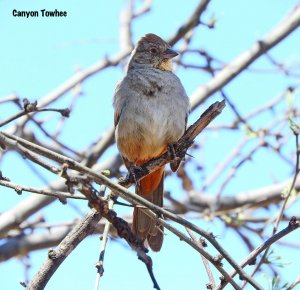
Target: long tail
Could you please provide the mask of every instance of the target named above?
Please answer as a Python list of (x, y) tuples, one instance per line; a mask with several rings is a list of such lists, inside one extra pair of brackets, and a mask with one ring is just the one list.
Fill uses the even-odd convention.
[[(144, 242), (146, 239), (150, 247), (154, 251), (159, 251), (162, 246), (164, 233), (163, 232), (163, 227), (157, 225), (155, 220), (150, 217), (144, 213), (139, 208), (135, 208), (133, 214), (133, 230)], [(164, 171), (164, 167), (159, 169), (148, 175), (140, 181), (140, 187), (136, 189), (136, 193), (142, 196), (146, 199), (155, 204), (161, 207), (163, 206), (163, 195)]]

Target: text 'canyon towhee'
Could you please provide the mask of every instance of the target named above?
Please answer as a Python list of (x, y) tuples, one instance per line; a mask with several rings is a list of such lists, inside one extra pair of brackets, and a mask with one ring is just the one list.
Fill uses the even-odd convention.
[[(186, 128), (187, 117), (189, 110), (189, 100), (179, 78), (172, 71), (172, 58), (178, 55), (168, 44), (155, 34), (147, 34), (139, 40), (136, 47), (133, 51), (130, 59), (125, 77), (117, 85), (113, 101), (115, 112), (115, 133), (117, 145), (129, 173), (134, 166), (139, 166), (167, 151), (183, 134)], [(163, 228), (156, 225), (156, 222), (136, 207), (133, 214), (133, 230), (143, 241), (147, 241), (152, 250), (160, 251), (163, 240)], [(164, 166), (145, 177), (136, 185), (136, 193), (158, 206), (163, 206), (163, 192)], [(173, 171), (177, 170), (179, 163), (175, 161), (170, 165)]]

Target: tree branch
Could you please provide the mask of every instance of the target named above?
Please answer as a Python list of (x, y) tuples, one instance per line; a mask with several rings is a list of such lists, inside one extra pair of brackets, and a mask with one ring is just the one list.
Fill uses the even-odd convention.
[(94, 210), (85, 216), (85, 217), (65, 238), (58, 246), (56, 249), (50, 249), (48, 253), (48, 257), (47, 259), (33, 278), (26, 289), (29, 290), (39, 290), (44, 289), (49, 280), (61, 264), (66, 258), (77, 246), (84, 238), (93, 233), (96, 225), (101, 218), (101, 214)]
[(44, 108), (40, 108), (37, 106), (37, 102), (30, 103), (27, 99), (24, 99), (23, 102), (24, 103), (23, 110), (10, 117), (5, 120), (0, 122), (0, 127), (1, 127), (25, 115), (29, 115), (32, 113), (40, 112), (44, 112), (49, 111), (56, 112), (60, 113), (63, 117), (69, 117), (70, 111), (69, 109), (64, 109)]
[(188, 19), (188, 21), (179, 27), (176, 32), (168, 41), (168, 43), (172, 46), (182, 38), (190, 31), (201, 23), (200, 20), (201, 16), (206, 9), (210, 1), (211, 0), (202, 0), (195, 9), (193, 13)]
[[(193, 143), (196, 136), (200, 134), (205, 127), (215, 118), (221, 113), (225, 106), (225, 101), (216, 102), (209, 107), (200, 117), (196, 122), (187, 129), (185, 133), (178, 141), (175, 145), (175, 155), (183, 159), (187, 150)], [(168, 151), (159, 157), (151, 160), (141, 166), (141, 171), (137, 174), (136, 178), (140, 179), (159, 168), (170, 162)], [(129, 175), (126, 179), (120, 182), (121, 185), (125, 187), (129, 187), (135, 180)]]
[[(273, 236), (267, 240), (261, 245), (251, 252), (240, 264), (241, 267), (245, 267), (246, 265), (250, 265), (254, 264), (258, 255), (268, 248), (277, 241), (300, 227), (300, 222), (294, 217), (292, 217), (287, 227)], [(227, 283), (223, 283), (222, 285), (217, 285), (219, 286), (215, 289), (220, 290), (224, 288), (225, 287)], [(237, 273), (238, 272), (234, 271), (229, 275), (233, 278)]]
[(191, 103), (191, 107), (194, 108), (205, 101), (209, 97), (223, 87), (238, 75), (258, 58), (266, 52), (272, 48), (296, 29), (300, 24), (300, 7), (296, 6), (291, 13), (289, 13), (283, 21), (275, 27), (273, 29), (267, 36), (253, 44), (253, 46), (246, 51), (240, 55), (234, 60), (223, 68), (211, 81), (204, 85), (199, 87), (190, 97)]

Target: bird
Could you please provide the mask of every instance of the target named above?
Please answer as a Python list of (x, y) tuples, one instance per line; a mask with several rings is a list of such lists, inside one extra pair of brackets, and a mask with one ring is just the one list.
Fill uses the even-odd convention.
[[(160, 37), (151, 32), (140, 38), (131, 54), (123, 79), (117, 83), (113, 99), (115, 132), (115, 137), (118, 149), (129, 172), (134, 172), (133, 168), (138, 168), (148, 161), (170, 150), (174, 153), (174, 145), (185, 132), (190, 108), (190, 101), (180, 80), (172, 71), (172, 59), (179, 54), (172, 49), (170, 45)], [(133, 213), (132, 230), (141, 240), (155, 252), (159, 252), (163, 244), (164, 234), (163, 227), (158, 225), (156, 221), (143, 212), (141, 207), (135, 206)], [(139, 195), (158, 206), (163, 207), (164, 175), (164, 166), (140, 179), (135, 186), (135, 192)], [(172, 170), (176, 171), (181, 161), (175, 158), (170, 164)]]

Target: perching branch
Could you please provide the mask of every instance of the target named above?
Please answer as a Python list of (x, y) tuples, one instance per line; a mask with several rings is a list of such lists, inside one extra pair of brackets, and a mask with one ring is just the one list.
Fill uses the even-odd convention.
[[(213, 192), (215, 192), (219, 189), (209, 185), (213, 184), (222, 183), (223, 172), (225, 172), (220, 165), (220, 170), (214, 171), (211, 177), (206, 184), (206, 188), (200, 190), (196, 188), (196, 184), (191, 184), (190, 188), (184, 188), (186, 195), (184, 199), (188, 200), (183, 205), (184, 214), (194, 211), (197, 218), (210, 215), (212, 217), (220, 216), (222, 212), (226, 214), (233, 214), (232, 219), (236, 219), (236, 228), (247, 231), (248, 228), (253, 231), (254, 231), (261, 237), (265, 236), (265, 233), (259, 227), (259, 223), (255, 229), (248, 226), (248, 222), (253, 217), (252, 214), (255, 210), (257, 208), (265, 207), (266, 212), (270, 210), (266, 206), (271, 203), (277, 202), (282, 199), (280, 192), (280, 188), (276, 187), (279, 191), (264, 191), (263, 194), (259, 194), (258, 190), (235, 194), (230, 192), (231, 196), (225, 195), (216, 198), (213, 194), (207, 194), (213, 187)], [(251, 63), (265, 53), (266, 50), (270, 50), (271, 48), (285, 37), (295, 29), (293, 21), (296, 21), (294, 15), (298, 8), (296, 8), (283, 23), (277, 26), (280, 28), (274, 36), (273, 40), (268, 36), (261, 42), (257, 42), (248, 52), (243, 55), (245, 57), (238, 58), (218, 73), (216, 73), (214, 78), (206, 86), (202, 86), (192, 97), (193, 110), (195, 108), (210, 96), (224, 86), (243, 71), (244, 69), (248, 68)], [(91, 183), (87, 183), (79, 184), (80, 190), (87, 190), (87, 192), (91, 192), (90, 184), (95, 181), (99, 184), (105, 184), (105, 180), (93, 167), (93, 170), (89, 171), (85, 168), (92, 166), (98, 160), (100, 155), (104, 152), (109, 145), (113, 143), (113, 130), (108, 130), (108, 138), (95, 138), (99, 146), (92, 145), (86, 150), (79, 154), (76, 154), (76, 161), (80, 162), (83, 167), (79, 167), (77, 163), (69, 163), (69, 159), (65, 159), (67, 165), (66, 169), (67, 175), (69, 175), (75, 164), (76, 169), (74, 170), (75, 174), (81, 174), (89, 179)], [(265, 146), (266, 150), (274, 150), (273, 154), (276, 155), (291, 166), (293, 160), (287, 151), (291, 149), (279, 150), (283, 148), (283, 145), (288, 144), (288, 134), (281, 134), (281, 129), (285, 120), (285, 116), (291, 114), (295, 116), (299, 116), (299, 110), (294, 106), (290, 106), (290, 108), (283, 108), (286, 110), (284, 115), (280, 116), (281, 120), (279, 122), (276, 115), (274, 119), (276, 122), (276, 132), (270, 124), (264, 124), (264, 126), (258, 126), (251, 124), (251, 128), (257, 129), (257, 136), (251, 138), (255, 139), (256, 138), (262, 141), (258, 146)], [(15, 231), (8, 232), (9, 229), (18, 228), (23, 219), (26, 219), (41, 208), (56, 199), (51, 197), (35, 195), (31, 200), (35, 202), (31, 206), (22, 202), (26, 208), (22, 209), (21, 205), (16, 207), (19, 210), (8, 211), (9, 214), (3, 213), (0, 217), (0, 233), (3, 228), (2, 236), (6, 237)], [(183, 25), (179, 31), (173, 34), (178, 38), (173, 38), (175, 42), (182, 40), (187, 44), (183, 49), (189, 52), (196, 41), (191, 42), (194, 38), (196, 27), (203, 21), (199, 19), (203, 15), (209, 1), (201, 1), (194, 11), (193, 15), (197, 15), (189, 18), (184, 22), (188, 25)], [(127, 200), (134, 204), (144, 205), (146, 208), (150, 208), (153, 212), (153, 217), (159, 223), (161, 215), (163, 212), (166, 218), (170, 218), (167, 211), (148, 205), (143, 198), (140, 199), (130, 195), (130, 192), (121, 187), (119, 188), (115, 188), (116, 194), (122, 196)], [(23, 138), (43, 145), (37, 138), (34, 131), (26, 124), (33, 112), (20, 119), (20, 122), (16, 122), (16, 125), (7, 132), (14, 132), (14, 134)], [(219, 126), (218, 132), (224, 132), (222, 129), (234, 131), (232, 130), (242, 129), (239, 122), (243, 119), (247, 121), (246, 126), (250, 125), (250, 121), (247, 117), (247, 112), (242, 109), (239, 104), (230, 98), (229, 101), (236, 106), (238, 113), (242, 112), (241, 117), (236, 119), (232, 124), (230, 120), (229, 126)], [(11, 144), (7, 145), (6, 141), (0, 140), (0, 148), (3, 144), (6, 146), (14, 146), (14, 142), (18, 144), (19, 151), (21, 154), (27, 152), (34, 152), (30, 155), (26, 155), (28, 159), (35, 163), (45, 158), (31, 148), (29, 148), (24, 145), (18, 143), (23, 141), (21, 139), (17, 140), (10, 139)], [(140, 12), (134, 12), (135, 8), (128, 12), (129, 17), (125, 29), (127, 39), (123, 44), (124, 51), (130, 46), (132, 45), (131, 25), (133, 25), (132, 19)], [(63, 176), (63, 177), (58, 180), (60, 185), (57, 189), (47, 188), (46, 193), (57, 192), (56, 197), (60, 197), (62, 201), (67, 195), (68, 188), (65, 188), (63, 178), (66, 178), (69, 183), (68, 176)], [(233, 163), (238, 164), (235, 160), (239, 159), (241, 165), (243, 161), (247, 155), (243, 149), (252, 141), (247, 140), (244, 147), (240, 148), (236, 148), (240, 155), (236, 155), (226, 163), (226, 170), (231, 167)], [(6, 181), (6, 186), (10, 185), (17, 193), (21, 193), (22, 190), (28, 189), (32, 189), (31, 187), (19, 186), (16, 183), (5, 180), (1, 180), (3, 186)], [(60, 94), (51, 99), (47, 99), (51, 102), (58, 99), (68, 91), (72, 87), (72, 83), (65, 82), (65, 88), (68, 87), (66, 91), (60, 91), (53, 90)], [(288, 74), (290, 65), (288, 66), (283, 66), (284, 62), (280, 59), (275, 59), (274, 64), (280, 69)], [(80, 74), (85, 76), (77, 81), (77, 86), (90, 75), (80, 73), (85, 73), (88, 71), (84, 69), (74, 75), (71, 79), (74, 81)], [(199, 171), (200, 175), (204, 177), (207, 175), (208, 171), (206, 164), (199, 160), (203, 171)], [(57, 162), (61, 165), (53, 165), (55, 175), (62, 171), (63, 166), (61, 162)], [(195, 162), (186, 162), (184, 165), (185, 172), (189, 173), (189, 166), (192, 165), (193, 167), (198, 160), (194, 160)], [(128, 54), (129, 49), (118, 62), (112, 65), (123, 65), (123, 63)], [(192, 150), (197, 150), (197, 145), (205, 147), (205, 136), (200, 141)], [(215, 72), (219, 71), (220, 67), (217, 68), (211, 63), (206, 66)], [(46, 162), (40, 162), (39, 165), (46, 165), (44, 167), (48, 172), (51, 168), (51, 164), (47, 165)], [(231, 281), (234, 279), (224, 272), (225, 282)], [(233, 176), (240, 171), (240, 167), (236, 167), (237, 170), (232, 175), (228, 175), (228, 179), (233, 180)], [(105, 204), (105, 200), (95, 201), (95, 206), (99, 206)], [(120, 177), (120, 161), (119, 164), (115, 171), (117, 177)], [(249, 160), (253, 157), (255, 157), (254, 150), (249, 150)], [(185, 152), (184, 150), (178, 151), (178, 156), (183, 156)], [(274, 113), (273, 107), (265, 111), (268, 113)], [(49, 134), (49, 140), (54, 139), (56, 135)], [(54, 151), (56, 151), (54, 146), (44, 145)], [(299, 180), (297, 180), (295, 184), (295, 188), (298, 189)], [(210, 53), (208, 51), (207, 56), (207, 62), (209, 62)], [(37, 193), (43, 193), (43, 190), (37, 190), (33, 188)], [(252, 249), (255, 247), (255, 243), (251, 239)], [(246, 211), (245, 212), (245, 217), (241, 212), (245, 209), (251, 209)], [(267, 218), (258, 216), (257, 215), (256, 220)], [(203, 11), (199, 10), (200, 5), (204, 5)], [(63, 154), (62, 155), (66, 154), (63, 150), (59, 149), (57, 150)], [(149, 4), (152, 1), (144, 1), (145, 4)], [(38, 156), (40, 158), (34, 160), (34, 155)], [(111, 183), (108, 187), (112, 188), (115, 186)], [(196, 232), (202, 229), (195, 229), (192, 231)], [(44, 156), (48, 158), (48, 153), (46, 152)], [(225, 63), (217, 62), (220, 66)], [(173, 220), (176, 220), (177, 216), (173, 216)], [(287, 220), (287, 216), (283, 216), (284, 220)], [(180, 200), (178, 204), (182, 203), (184, 200)], [(224, 258), (230, 260), (231, 256)], [(143, 172), (144, 175), (151, 171)], [(166, 227), (167, 229), (168, 222), (162, 221), (166, 223)], [(232, 284), (233, 287), (237, 286), (234, 280), (235, 284)], [(147, 12), (150, 6), (145, 8)], [(203, 57), (203, 55), (199, 53), (199, 57)], [(242, 134), (247, 134), (241, 130), (240, 130)], [(271, 142), (266, 143), (267, 138)], [(227, 227), (231, 223), (225, 223)], [(103, 66), (99, 71), (106, 68)], [(5, 177), (7, 172), (3, 171)], [(94, 70), (91, 75), (97, 72)], [(102, 140), (105, 146), (101, 145)], [(31, 135), (35, 137), (31, 140)], [(70, 187), (77, 186), (71, 184)], [(102, 209), (107, 209), (104, 205)], [(185, 224), (182, 220), (180, 224)], [(135, 6), (131, 5), (130, 9)], [(275, 112), (278, 113), (277, 107)], [(217, 183), (214, 181), (218, 178)], [(287, 23), (289, 23), (290, 27), (288, 27)], [(111, 59), (110, 55), (107, 59)], [(93, 174), (97, 172), (97, 176)], [(240, 273), (240, 269), (238, 268), (238, 272)], [(197, 92), (197, 97), (194, 96)], [(193, 156), (195, 151), (192, 151)], [(50, 161), (55, 159), (50, 158)], [(206, 208), (206, 211), (201, 210)], [(240, 220), (242, 223), (238, 224)], [(38, 200), (40, 203), (38, 206)], [(176, 213), (180, 213), (178, 210)], [(107, 67), (111, 65), (110, 63)], [(50, 93), (47, 97), (51, 95)], [(222, 269), (220, 269), (221, 274)]]
[[(175, 154), (177, 157), (184, 158), (185, 154), (189, 147), (193, 144), (194, 140), (211, 121), (215, 118), (221, 113), (225, 106), (225, 100), (220, 102), (216, 102), (209, 107), (200, 117), (196, 122), (187, 129), (185, 133), (178, 141), (175, 145)], [(139, 179), (143, 178), (143, 177), (170, 162), (169, 156), (167, 152), (160, 156), (149, 161), (141, 166), (141, 171), (137, 174), (136, 178)], [(128, 178), (120, 182), (121, 185), (125, 187), (129, 187), (134, 181), (133, 177), (129, 175)]]
[[(137, 195), (133, 194), (119, 185), (111, 182), (107, 177), (99, 173), (96, 173), (90, 169), (85, 167), (71, 159), (29, 142), (21, 138), (2, 132), (0, 136), (4, 142), (11, 146), (20, 144), (26, 148), (62, 164), (68, 164), (69, 168), (76, 170), (89, 176), (97, 183), (106, 185), (115, 193), (121, 196), (133, 204), (140, 204), (145, 206), (158, 214), (161, 214), (172, 220), (177, 222), (205, 237), (239, 273), (242, 278), (247, 280), (250, 284), (253, 280), (244, 272), (224, 249), (216, 241), (210, 234), (202, 230), (191, 223), (155, 205)], [(116, 216), (112, 211), (109, 211), (107, 203), (102, 200), (97, 196), (87, 187), (83, 186), (81, 192), (88, 198), (90, 205), (103, 215), (106, 218), (117, 228), (119, 236), (125, 238), (129, 244), (135, 248), (146, 252), (144, 247), (124, 221)], [(216, 102), (192, 125), (178, 142), (176, 148), (176, 153), (181, 153), (189, 147), (196, 136), (198, 134), (207, 126), (210, 121), (218, 115), (225, 106), (225, 102)], [(162, 159), (163, 165), (170, 162), (166, 153), (156, 160)], [(154, 170), (162, 165), (160, 164), (156, 164), (157, 168), (153, 164), (151, 170)]]

